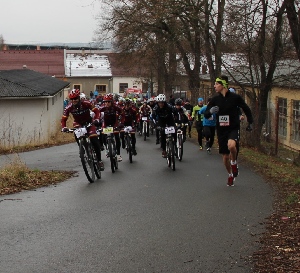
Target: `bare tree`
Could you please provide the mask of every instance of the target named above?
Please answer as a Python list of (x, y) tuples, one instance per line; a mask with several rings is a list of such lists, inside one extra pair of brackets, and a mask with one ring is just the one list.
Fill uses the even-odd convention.
[(300, 5), (299, 1), (293, 0), (285, 0), (286, 8), (287, 15), (290, 27), (291, 34), (293, 42), (296, 52), (298, 60), (300, 61)]
[(5, 41), (4, 40), (3, 36), (4, 35), (0, 34), (0, 48), (1, 50), (3, 46)]
[(279, 61), (282, 59), (285, 45), (283, 31), (285, 6), (284, 1), (253, 0), (247, 3), (240, 1), (230, 1), (235, 8), (228, 14), (228, 18), (235, 18), (236, 22), (233, 27), (233, 23), (227, 25), (238, 30), (235, 36), (232, 32), (230, 39), (238, 42), (237, 46), (239, 47), (236, 63), (231, 61), (224, 64), (225, 68), (234, 80), (249, 98), (254, 116), (255, 123), (253, 135), (248, 140), (248, 144), (258, 147), (260, 143), (260, 138), (263, 126), (266, 120), (268, 95), (271, 90), (274, 83), (274, 75)]
[(111, 15), (103, 25), (103, 29), (112, 32), (115, 39), (117, 48), (122, 51), (133, 52), (146, 50), (156, 57), (158, 68), (157, 75), (159, 84), (164, 77), (164, 87), (165, 91), (170, 92), (170, 88), (176, 76), (175, 67), (175, 60), (182, 63), (189, 80), (189, 89), (193, 92), (198, 92), (200, 85), (200, 77), (201, 59), (203, 44), (201, 31), (203, 31), (204, 10), (203, 1), (195, 0), (186, 0), (182, 1), (174, 0), (151, 0), (147, 1), (141, 0), (134, 0), (130, 1), (113, 1), (107, 2), (111, 7)]

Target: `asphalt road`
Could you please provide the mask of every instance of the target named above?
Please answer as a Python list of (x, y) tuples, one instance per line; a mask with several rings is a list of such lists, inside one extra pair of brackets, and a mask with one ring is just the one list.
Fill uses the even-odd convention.
[[(113, 175), (105, 158), (105, 170), (102, 174), (102, 179), (90, 184), (85, 177), (81, 167), (76, 144), (71, 144), (23, 153), (19, 156), (30, 168), (47, 169), (75, 170), (79, 172), (78, 176), (55, 186), (0, 197), (0, 273), (46, 273), (51, 272), (68, 273), (99, 272), (103, 273), (136, 272), (201, 272), (205, 273), (218, 272), (240, 273), (251, 272), (252, 265), (247, 260), (258, 247), (259, 236), (264, 230), (263, 222), (272, 210), (272, 191), (262, 178), (244, 166), (240, 164), (240, 174), (235, 183), (236, 187), (226, 187), (227, 175), (220, 156), (215, 149), (210, 156), (203, 151), (199, 151), (197, 146), (189, 141), (185, 143), (183, 162), (176, 161), (176, 172), (167, 167), (166, 161), (162, 156), (153, 136), (145, 142), (138, 136), (137, 149), (138, 154), (131, 165), (126, 155), (122, 150), (123, 162), (119, 163), (119, 169)], [(0, 165), (9, 160), (10, 156), (0, 156)]]

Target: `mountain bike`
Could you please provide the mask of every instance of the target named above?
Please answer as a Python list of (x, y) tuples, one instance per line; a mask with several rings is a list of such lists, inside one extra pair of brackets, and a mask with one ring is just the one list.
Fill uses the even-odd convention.
[(128, 156), (129, 154), (129, 160), (131, 164), (132, 162), (132, 154), (133, 156), (132, 149), (132, 142), (131, 135), (132, 127), (130, 126), (125, 126), (123, 130), (124, 132), (125, 149), (126, 149)]
[(189, 124), (176, 123), (176, 127), (177, 141), (176, 145), (177, 147), (177, 154), (179, 161), (181, 161), (183, 156), (183, 128)]
[(106, 135), (106, 148), (108, 155), (109, 159), (110, 157), (111, 169), (112, 173), (114, 173), (118, 168), (117, 154), (116, 149), (116, 145), (114, 135), (114, 128), (110, 126), (104, 128), (103, 129), (102, 133)]
[(144, 137), (144, 141), (146, 141), (146, 137), (149, 136), (149, 130), (148, 130), (149, 128), (148, 123), (149, 125), (149, 121), (148, 117), (142, 117), (143, 124), (142, 129), (142, 133)]
[(69, 129), (69, 132), (73, 132), (78, 140), (79, 148), (79, 153), (82, 165), (86, 176), (89, 182), (92, 183), (97, 179), (101, 179), (101, 172), (99, 163), (93, 146), (89, 138), (87, 129), (91, 126), (92, 126), (92, 122), (88, 124), (83, 126), (79, 128), (77, 128)]
[(171, 127), (166, 127), (164, 128), (166, 137), (166, 143), (167, 161), (168, 167), (172, 167), (172, 170), (175, 170), (175, 146), (173, 134), (175, 133), (175, 127), (173, 126), (169, 126)]

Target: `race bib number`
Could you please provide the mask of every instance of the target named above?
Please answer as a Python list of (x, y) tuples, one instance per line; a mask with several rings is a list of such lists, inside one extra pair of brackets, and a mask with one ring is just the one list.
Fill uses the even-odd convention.
[(142, 117), (143, 122), (144, 121), (147, 121), (148, 118), (146, 117)]
[(228, 126), (230, 125), (229, 120), (229, 115), (221, 115), (223, 116), (219, 116), (219, 125), (222, 126)]
[(103, 133), (105, 134), (109, 134), (113, 133), (113, 127), (105, 127), (107, 128), (103, 128)]
[(173, 127), (165, 127), (165, 134), (175, 133), (175, 127), (171, 126)]

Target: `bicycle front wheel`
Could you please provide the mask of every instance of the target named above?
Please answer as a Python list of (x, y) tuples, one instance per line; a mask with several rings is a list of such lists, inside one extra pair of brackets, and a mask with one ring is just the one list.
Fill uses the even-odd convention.
[(127, 152), (128, 154), (130, 163), (132, 163), (132, 150), (131, 139), (127, 134), (126, 139)]
[(97, 179), (101, 179), (101, 172), (100, 167), (96, 154), (94, 150), (94, 148), (92, 145), (91, 149), (92, 153), (91, 152), (94, 164), (94, 171), (97, 178)]
[(113, 148), (112, 140), (110, 139), (109, 138), (107, 142), (109, 153), (110, 160), (111, 166), (111, 170), (113, 174), (115, 171), (115, 156)]
[(178, 137), (177, 149), (177, 153), (179, 161), (181, 161), (183, 156), (183, 141), (182, 134), (178, 134), (177, 139)]
[(94, 164), (90, 145), (85, 139), (81, 139), (80, 144), (80, 156), (82, 165), (86, 176), (89, 182), (92, 183), (95, 181), (95, 177)]
[(173, 172), (175, 169), (175, 146), (173, 141), (171, 140), (169, 141), (170, 149), (170, 157), (171, 165)]
[(146, 141), (147, 133), (147, 122), (143, 122), (143, 131), (144, 141)]

